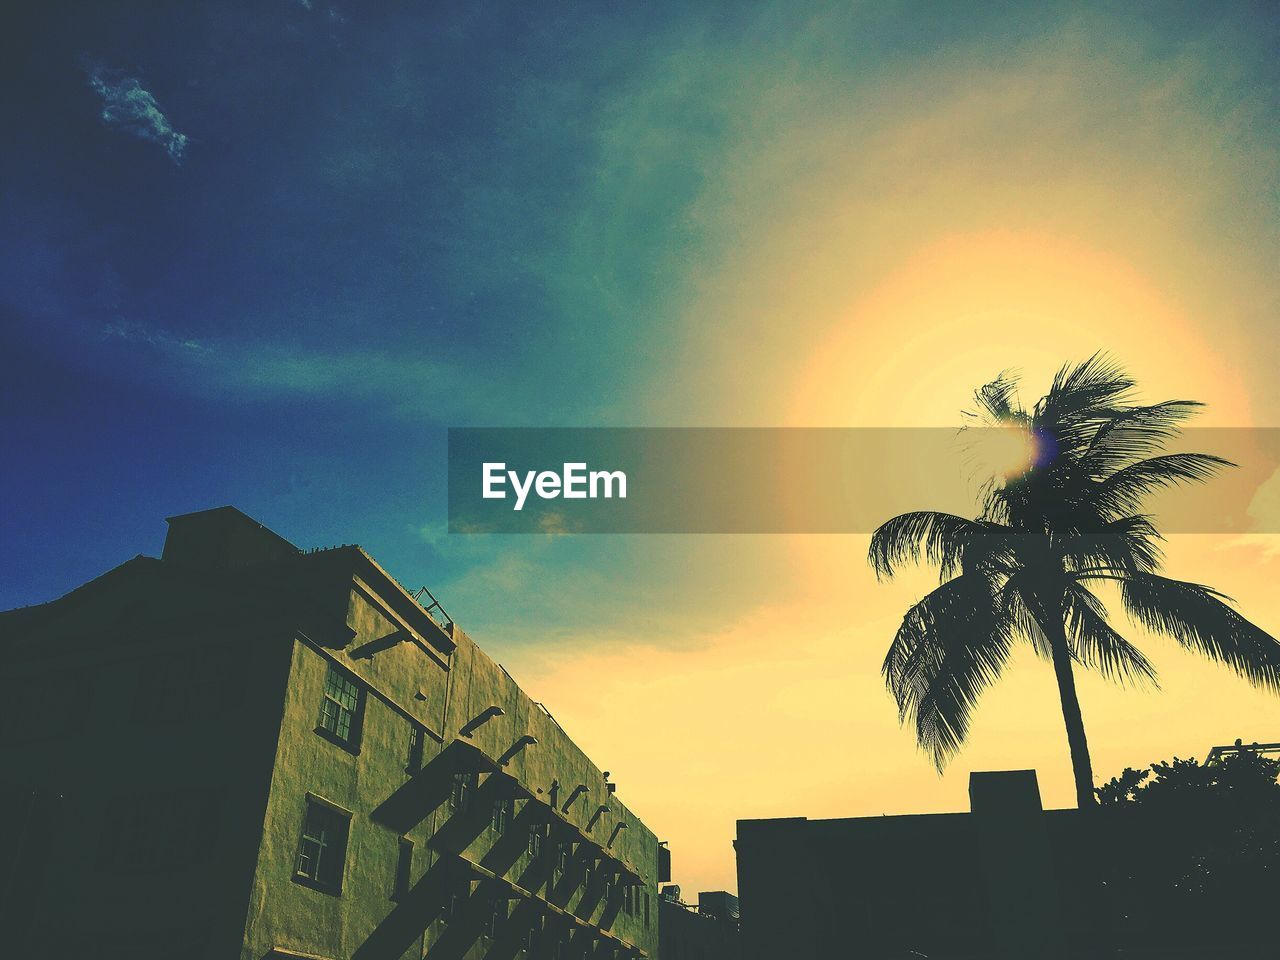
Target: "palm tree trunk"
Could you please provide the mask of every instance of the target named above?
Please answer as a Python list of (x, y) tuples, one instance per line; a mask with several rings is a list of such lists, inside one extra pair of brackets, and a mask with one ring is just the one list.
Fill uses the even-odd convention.
[(1074, 776), (1077, 804), (1079, 809), (1086, 811), (1096, 807), (1092, 768), (1081, 710), (1076, 690), (1070, 653), (1067, 642), (1062, 613), (1050, 620), (1052, 660), (1058, 687)]

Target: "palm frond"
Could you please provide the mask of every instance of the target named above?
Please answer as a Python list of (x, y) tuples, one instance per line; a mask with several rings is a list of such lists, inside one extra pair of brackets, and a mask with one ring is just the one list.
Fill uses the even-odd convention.
[(1236, 466), (1232, 462), (1218, 456), (1198, 453), (1178, 453), (1150, 457), (1120, 468), (1098, 483), (1093, 492), (1093, 498), (1103, 513), (1118, 516), (1140, 509), (1146, 497), (1165, 487), (1204, 482), (1212, 478), (1223, 468)]
[(1097, 669), (1109, 678), (1121, 683), (1149, 684), (1158, 687), (1154, 665), (1134, 646), (1114, 629), (1108, 621), (1105, 607), (1097, 597), (1082, 585), (1074, 584), (1065, 593), (1066, 626), (1069, 639), (1073, 641), (1076, 658), (1084, 665)]
[(1052, 439), (1063, 453), (1077, 454), (1086, 449), (1100, 425), (1112, 416), (1114, 412), (1128, 404), (1135, 384), (1118, 363), (1099, 352), (1076, 366), (1064, 365), (1055, 375), (1049, 391), (1036, 405), (1033, 411), (1033, 420), (1037, 429)]
[(1000, 619), (993, 597), (993, 584), (980, 574), (966, 574), (945, 582), (912, 607), (905, 616), (882, 668), (886, 683), (898, 704), (900, 721), (913, 724), (919, 745), (928, 753), (939, 771), (959, 748), (967, 735), (971, 713), (983, 689), (997, 679), (1008, 657), (1012, 641), (1008, 625)]
[(1166, 578), (1150, 572), (1127, 575), (1120, 582), (1122, 600), (1129, 615), (1149, 629), (1170, 636), (1183, 646), (1228, 665), (1255, 684), (1276, 691), (1280, 691), (1280, 642), (1242, 616), (1230, 605), (1226, 596), (1207, 586)]
[(1109, 521), (1099, 521), (1085, 532), (1067, 536), (1059, 540), (1059, 548), (1067, 573), (1074, 574), (1084, 571), (1100, 572), (1120, 575), (1130, 572), (1152, 572), (1158, 569), (1164, 557), (1159, 544), (1163, 539), (1146, 515), (1133, 515)]
[(944, 578), (957, 571), (966, 547), (980, 538), (999, 535), (1001, 531), (997, 526), (936, 511), (918, 511), (897, 516), (880, 525), (872, 535), (868, 557), (878, 579), (891, 578), (900, 565), (920, 562), (923, 558), (940, 567)]
[(1027, 640), (1038, 655), (1047, 660), (1051, 658), (1051, 646), (1037, 613), (1040, 606), (1036, 592), (1029, 582), (1030, 576), (1026, 569), (1015, 572), (1007, 578), (1000, 592), (1001, 618), (1008, 623), (1011, 634)]
[(1103, 477), (1124, 465), (1145, 457), (1179, 434), (1183, 422), (1198, 412), (1204, 404), (1188, 400), (1173, 400), (1150, 405), (1129, 407), (1117, 410), (1098, 428), (1082, 456), (1082, 464), (1096, 477)]
[(985, 384), (974, 392), (974, 399), (976, 410), (965, 415), (988, 425), (1027, 421), (1027, 416), (1017, 402), (1017, 392), (1018, 378), (1010, 372), (1006, 371), (999, 374), (996, 379)]
[(1136, 383), (1125, 371), (1121, 365), (1100, 350), (1084, 361), (1075, 365), (1066, 364), (1057, 371), (1048, 392), (1036, 406), (1039, 411), (1051, 414), (1058, 418), (1083, 414), (1091, 416), (1101, 409), (1121, 406), (1128, 402)]

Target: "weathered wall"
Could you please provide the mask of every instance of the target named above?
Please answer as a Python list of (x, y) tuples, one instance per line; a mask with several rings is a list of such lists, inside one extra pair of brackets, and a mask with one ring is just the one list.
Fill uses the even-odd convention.
[[(451, 889), (470, 875), (478, 894), (494, 887), (466, 862), (499, 875), (657, 956), (657, 837), (606, 789), (603, 775), (557, 725), (462, 630), (452, 630), (453, 652), (440, 650), (430, 631), (397, 616), (383, 596), (393, 584), (372, 585), (359, 578), (349, 587), (346, 624), (352, 638), (344, 644), (324, 646), (301, 637), (294, 646), (278, 750), (242, 957), (257, 960), (275, 948), (323, 957), (391, 960), (422, 955), (468, 960), (481, 957), (518, 956), (520, 935), (537, 904), (513, 898), (510, 919), (492, 940), (483, 934), (484, 896), (477, 895), (462, 919), (446, 925), (441, 915)], [(551, 889), (544, 862), (535, 864), (527, 851), (528, 824), (545, 818), (555, 783), (564, 819), (633, 866), (646, 880), (632, 915), (624, 911), (621, 886), (604, 903), (602, 882), (580, 886), (580, 864), (572, 865), (566, 881)], [(308, 792), (351, 813), (350, 841), (341, 897), (294, 881), (293, 872)], [(358, 678), (366, 691), (359, 751), (352, 751), (316, 733), (325, 675), (331, 661)], [(538, 740), (509, 755), (504, 771), (526, 786), (528, 795), (515, 800), (512, 825), (500, 836), (490, 823), (492, 800), (510, 781), (488, 772), (515, 747), (526, 734)], [(452, 812), (448, 797), (455, 770), (481, 770), (475, 801), (468, 812)], [(399, 838), (415, 844), (410, 893), (398, 902), (391, 899)], [(427, 730), (421, 771), (407, 770), (409, 731), (415, 721)], [(504, 711), (462, 733), (494, 706)], [(566, 802), (579, 784), (587, 786), (570, 805)]]
[[(522, 932), (544, 915), (575, 930), (578, 945), (592, 941), (591, 925), (657, 957), (657, 843), (654, 834), (607, 789), (602, 773), (539, 706), (460, 630), (445, 633), (358, 548), (283, 556), (267, 565), (200, 565), (200, 554), (161, 561), (140, 557), (44, 608), (0, 614), (0, 683), (20, 697), (0, 728), (6, 763), (0, 778), (6, 849), (22, 851), (27, 909), (0, 934), (0, 952), (13, 955), (225, 958), (308, 955), (335, 960), (470, 960), (540, 956), (521, 951)], [(351, 814), (351, 828), (340, 897), (297, 881), (294, 872), (308, 794)], [(365, 694), (358, 750), (316, 733), (328, 664), (355, 676)], [(595, 869), (591, 883), (582, 883), (591, 843), (643, 878), (633, 898)], [(478, 786), (470, 811), (453, 811), (448, 799), (454, 775), (476, 770)], [(552, 884), (555, 838), (586, 835), (564, 877)], [(487, 936), (485, 903), (495, 889), (511, 891), (510, 916)], [(409, 892), (392, 898), (401, 838), (413, 841)], [(490, 822), (494, 797), (514, 790), (513, 820), (501, 834)], [(528, 826), (547, 821), (552, 834), (539, 861), (528, 854)], [(460, 916), (445, 924), (442, 909), (461, 884), (471, 896)], [(33, 792), (58, 799), (34, 818), (18, 814)], [(410, 729), (424, 730), (420, 769), (409, 769)]]

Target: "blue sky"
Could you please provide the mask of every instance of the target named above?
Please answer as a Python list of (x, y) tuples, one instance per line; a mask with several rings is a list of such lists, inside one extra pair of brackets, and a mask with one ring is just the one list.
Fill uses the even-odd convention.
[[(572, 732), (631, 779), (641, 811), (690, 849), (691, 885), (732, 886), (730, 835), (734, 816), (963, 807), (964, 770), (939, 781), (901, 736), (875, 670), (911, 589), (876, 587), (855, 538), (831, 547), (754, 537), (449, 537), (445, 532), (445, 431), (448, 426), (951, 425), (970, 388), (1012, 365), (1036, 376), (1101, 347), (1115, 350), (1156, 393), (1205, 398), (1229, 426), (1280, 423), (1275, 317), (1280, 306), (1280, 18), (1270, 3), (976, 4), (420, 4), (315, 0), (47, 3), (12, 14), (1, 52), (0, 238), (0, 537), (12, 561), (0, 585), (0, 608), (48, 600), (140, 552), (158, 554), (167, 515), (231, 503), (304, 547), (358, 541), (408, 585), (429, 584), (460, 623), (569, 715)], [(737, 802), (703, 761), (767, 709), (816, 731), (812, 705), (775, 684), (805, 671), (848, 680), (823, 699), (851, 739), (883, 741), (878, 787), (835, 774), (802, 800), (773, 797), (771, 782), (735, 783)], [(974, 763), (1062, 767), (1052, 713), (1046, 746), (975, 729)], [(583, 700), (555, 657), (594, 669), (593, 657), (623, 657), (632, 684), (605, 705)], [(1160, 714), (1122, 725), (1099, 769), (1203, 744), (1159, 740)], [(661, 771), (706, 778), (699, 805), (664, 806)], [(669, 686), (681, 676), (743, 688), (731, 707)], [(687, 738), (659, 757), (646, 732), (673, 723)], [(1079, 318), (1054, 313), (1079, 287), (1099, 291)], [(1236, 563), (1246, 601), (1268, 553)], [(982, 300), (960, 282), (987, 271), (991, 296)], [(1010, 695), (1004, 717), (1035, 696), (1029, 687)], [(1030, 278), (1041, 286), (1002, 294), (1002, 283)], [(1160, 708), (1188, 713), (1174, 686)]]
[[(443, 427), (450, 423), (593, 422), (615, 410), (642, 371), (618, 362), (619, 345), (637, 333), (651, 312), (633, 307), (625, 319), (600, 308), (609, 279), (565, 268), (595, 164), (593, 111), (643, 47), (617, 40), (633, 31), (626, 18), (594, 26), (570, 10), (552, 17), (496, 7), (407, 16), (366, 4), (356, 17), (326, 3), (42, 5), (31, 12), (4, 113), (16, 148), (4, 155), (4, 324), (9, 418), (7, 498), (25, 504), (5, 522), (29, 559), (4, 588), (5, 605), (43, 599), (138, 549), (155, 550), (164, 514), (232, 501), (304, 543), (357, 539), (421, 566), (420, 529), (442, 519)], [(142, 116), (106, 118), (104, 89), (148, 96)], [(602, 31), (611, 44), (608, 57), (595, 47)], [(633, 291), (612, 294), (638, 306)]]
[(357, 539), (427, 574), (413, 532), (441, 521), (443, 425), (726, 423), (740, 406), (707, 369), (720, 351), (710, 337), (753, 339), (760, 331), (693, 313), (702, 279), (726, 268), (772, 215), (770, 188), (743, 199), (733, 177), (795, 118), (853, 115), (883, 114), (886, 84), (908, 92), (920, 67), (1004, 59), (1048, 37), (1130, 28), (1149, 58), (1216, 34), (1235, 44), (1237, 83), (1275, 84), (1255, 6), (1136, 5), (1123, 14), (1003, 4), (975, 17), (971, 5), (746, 5), (714, 12), (676, 4), (476, 4), (442, 7), (270, 0), (266, 2), (34, 4), (16, 19), (7, 64), (0, 303), (8, 417), (6, 494), (24, 506), (3, 522), (28, 562), (1, 588), (4, 605), (38, 601), (159, 540), (158, 515), (233, 501), (304, 543)]

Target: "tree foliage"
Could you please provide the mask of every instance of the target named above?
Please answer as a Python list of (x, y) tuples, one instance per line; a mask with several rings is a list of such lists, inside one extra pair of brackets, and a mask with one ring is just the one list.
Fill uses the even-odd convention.
[(1184, 949), (1200, 944), (1221, 947), (1231, 936), (1249, 943), (1249, 932), (1261, 933), (1255, 925), (1235, 926), (1229, 918), (1272, 911), (1280, 886), (1280, 762), (1247, 749), (1205, 762), (1176, 758), (1139, 770), (1129, 768), (1097, 789), (1101, 807), (1094, 828), (1103, 831), (1109, 863), (1102, 872), (1107, 884), (1117, 937), (1132, 943), (1168, 939)]
[(1209, 587), (1161, 576), (1161, 536), (1143, 509), (1148, 498), (1159, 490), (1207, 480), (1230, 463), (1211, 454), (1162, 452), (1201, 404), (1186, 399), (1139, 405), (1134, 398), (1134, 381), (1110, 359), (1097, 355), (1057, 373), (1047, 394), (1026, 410), (1019, 401), (1016, 378), (1004, 375), (976, 390), (971, 425), (1023, 431), (1035, 448), (1031, 466), (1018, 474), (992, 478), (986, 487), (980, 515), (973, 519), (930, 511), (911, 512), (886, 521), (872, 535), (868, 560), (879, 578), (890, 578), (905, 564), (927, 563), (939, 568), (940, 585), (907, 611), (882, 664), (883, 677), (896, 701), (901, 721), (914, 727), (918, 742), (941, 770), (964, 741), (980, 694), (1002, 674), (1015, 647), (1024, 642), (1055, 665), (1082, 806), (1092, 801), (1093, 784), (1072, 676), (1073, 667), (1091, 668), (1120, 683), (1155, 684), (1157, 672), (1144, 654), (1115, 626), (1096, 588), (1113, 585), (1129, 619), (1198, 653), (1229, 666), (1257, 685), (1280, 690), (1280, 643), (1239, 614), (1224, 595)]

